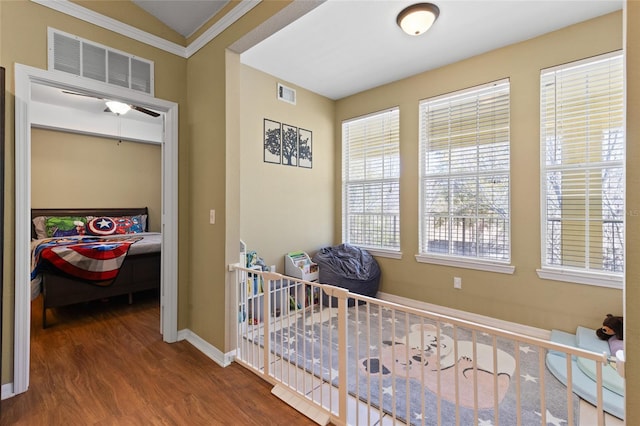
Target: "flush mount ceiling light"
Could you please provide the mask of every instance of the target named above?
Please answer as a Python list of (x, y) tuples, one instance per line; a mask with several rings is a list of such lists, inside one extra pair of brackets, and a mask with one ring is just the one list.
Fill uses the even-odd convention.
[(439, 15), (439, 8), (435, 5), (431, 3), (418, 3), (407, 7), (400, 12), (397, 17), (397, 23), (402, 29), (406, 33), (410, 35), (419, 35), (427, 31), (433, 24)]
[(107, 101), (106, 104), (107, 107), (110, 111), (119, 115), (122, 115), (128, 112), (131, 108), (130, 106), (124, 103), (116, 101)]

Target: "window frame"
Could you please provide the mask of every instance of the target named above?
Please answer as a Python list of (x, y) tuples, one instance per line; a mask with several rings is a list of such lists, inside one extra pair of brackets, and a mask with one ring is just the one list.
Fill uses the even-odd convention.
[[(624, 213), (626, 206), (626, 184), (625, 180), (626, 172), (626, 112), (624, 65), (624, 52), (620, 50), (540, 70), (540, 210), (540, 222), (541, 248), (540, 268), (536, 270), (538, 277), (542, 279), (613, 288), (622, 289), (624, 285), (624, 266), (627, 258), (623, 257), (623, 267), (621, 272), (575, 267), (561, 264), (557, 266), (548, 263), (547, 258), (547, 227), (550, 219), (548, 215), (547, 176), (549, 171), (564, 172), (569, 171), (570, 167), (559, 165), (547, 166), (546, 152), (548, 144), (544, 127), (544, 103), (543, 84), (546, 75), (560, 71), (567, 71), (583, 66), (593, 65), (606, 60), (621, 60), (620, 69), (622, 84), (621, 114), (622, 118), (620, 127), (616, 126), (611, 127), (611, 122), (608, 123), (609, 130), (622, 131), (622, 159), (618, 161), (613, 161), (609, 164), (619, 163), (616, 169), (621, 171), (623, 188), (622, 193), (623, 213), (621, 217), (623, 245), (622, 250), (623, 256), (626, 243), (626, 218)], [(589, 195), (584, 195), (585, 205), (589, 205)], [(585, 163), (585, 168), (598, 162), (589, 161)], [(588, 213), (584, 219), (585, 224), (589, 224), (589, 217)], [(602, 171), (608, 167), (603, 159)], [(584, 264), (588, 264), (590, 259), (586, 256)], [(588, 238), (585, 244), (594, 244)], [(603, 217), (602, 224), (607, 221)], [(558, 104), (556, 99), (554, 106)]]
[[(511, 202), (510, 135), (510, 98), (511, 94), (510, 79), (506, 78), (423, 100), (419, 102), (419, 174), (419, 252), (415, 257), (418, 262), (442, 265), (470, 269), (510, 274), (515, 273), (515, 266), (511, 265)], [(508, 223), (506, 227), (508, 246), (506, 259), (493, 259), (489, 257), (481, 257), (477, 255), (467, 256), (450, 253), (439, 253), (425, 251), (425, 222), (427, 218), (425, 210), (425, 185), (428, 179), (426, 171), (426, 158), (425, 149), (428, 142), (425, 133), (427, 125), (423, 112), (423, 106), (447, 100), (454, 100), (459, 97), (474, 96), (478, 97), (492, 88), (498, 88), (506, 86), (508, 99), (506, 109), (508, 138), (508, 157), (506, 170), (502, 169), (499, 176), (506, 176), (508, 181), (506, 190), (507, 194)], [(448, 172), (442, 175), (448, 179), (454, 179), (463, 175), (471, 176), (479, 181), (486, 174), (477, 167), (474, 173), (462, 172), (452, 173)], [(473, 217), (474, 221), (479, 219), (483, 216), (477, 212), (477, 197), (474, 201), (476, 213)], [(450, 234), (448, 237), (449, 251), (452, 238)], [(473, 147), (481, 146), (476, 140)], [(453, 161), (449, 159), (447, 164), (451, 165)], [(476, 135), (478, 134), (478, 128), (474, 128)], [(450, 206), (447, 215), (451, 215)]]
[[(400, 151), (400, 110), (399, 106), (394, 106), (389, 108), (344, 120), (342, 122), (342, 171), (341, 175), (342, 209), (341, 219), (342, 223), (342, 241), (349, 244), (360, 247), (365, 249), (373, 255), (377, 256), (397, 259), (401, 259), (402, 255), (401, 248), (401, 238), (400, 223), (401, 219), (400, 206), (400, 180), (401, 176), (400, 165), (401, 160)], [(349, 221), (347, 220), (350, 215), (350, 211), (348, 199), (348, 187), (361, 185), (365, 186), (372, 183), (378, 183), (383, 185), (387, 183), (395, 184), (397, 187), (397, 228), (394, 235), (397, 242), (397, 248), (386, 246), (356, 243), (349, 240)], [(397, 139), (395, 140), (397, 156), (396, 164), (397, 174), (392, 177), (353, 179), (348, 179), (351, 171), (349, 165), (352, 157), (347, 156), (350, 149), (350, 142), (347, 137), (348, 127), (350, 124), (363, 120), (373, 119), (389, 114), (396, 114), (392, 118), (395, 122), (395, 132)], [(390, 213), (381, 211), (378, 215), (382, 218)], [(383, 156), (382, 163), (385, 164), (384, 159), (389, 157)], [(376, 145), (373, 149), (379, 148), (381, 145)]]

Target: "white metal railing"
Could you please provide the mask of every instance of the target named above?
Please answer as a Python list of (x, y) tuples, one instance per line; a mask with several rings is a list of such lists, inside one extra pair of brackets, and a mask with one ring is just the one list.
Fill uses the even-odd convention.
[[(344, 289), (232, 265), (237, 275), (237, 297), (238, 315), (236, 361), (275, 385), (273, 392), (319, 423), (370, 425), (379, 424), (476, 424), (489, 420), (494, 424), (525, 425), (533, 423), (547, 425), (548, 416), (561, 417), (570, 425), (577, 424), (577, 400), (573, 390), (572, 377), (576, 356), (595, 363), (597, 398), (596, 409), (597, 425), (604, 425), (603, 394), (603, 367), (611, 361), (607, 356), (504, 330), (351, 293)], [(548, 373), (545, 362), (549, 350), (566, 359), (567, 382), (566, 388)]]

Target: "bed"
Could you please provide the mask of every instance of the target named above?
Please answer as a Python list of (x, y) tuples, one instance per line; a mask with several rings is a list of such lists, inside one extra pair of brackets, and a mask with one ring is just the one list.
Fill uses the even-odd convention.
[[(161, 254), (161, 233), (149, 232), (148, 209), (144, 208), (98, 209), (32, 209), (32, 273), (31, 280), (32, 300), (42, 294), (43, 300), (43, 328), (48, 327), (46, 313), (47, 309), (108, 298), (128, 294), (130, 304), (134, 293), (142, 291), (160, 288)], [(117, 256), (109, 254), (113, 259), (104, 260), (109, 264), (109, 271), (76, 271), (73, 266), (59, 264), (59, 258), (51, 254), (52, 250), (69, 250), (79, 247), (85, 247), (90, 244), (104, 246), (103, 252), (118, 249)], [(70, 222), (77, 225), (71, 229), (62, 222), (69, 222), (70, 218), (79, 219)]]

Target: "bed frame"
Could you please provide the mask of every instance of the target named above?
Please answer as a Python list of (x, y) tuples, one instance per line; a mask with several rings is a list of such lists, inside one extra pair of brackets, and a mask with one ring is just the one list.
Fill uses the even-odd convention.
[[(136, 292), (160, 288), (161, 252), (144, 254), (128, 255), (121, 267), (117, 277), (111, 285), (103, 287), (92, 284), (82, 280), (51, 269), (42, 273), (43, 317), (43, 328), (47, 327), (46, 312), (47, 308), (59, 307), (127, 294), (129, 295), (129, 303), (132, 303), (132, 295)], [(144, 231), (148, 231), (148, 208), (100, 209), (32, 209), (31, 214), (32, 219), (39, 216), (121, 216), (147, 215), (147, 227)], [(35, 229), (32, 221), (32, 238), (35, 238)]]

